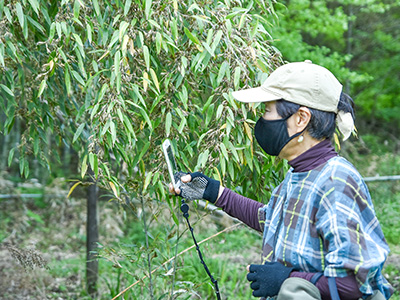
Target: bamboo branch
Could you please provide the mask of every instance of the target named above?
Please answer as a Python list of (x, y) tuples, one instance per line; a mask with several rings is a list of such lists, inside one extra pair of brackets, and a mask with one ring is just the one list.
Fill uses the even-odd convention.
[[(195, 246), (196, 245), (192, 245), (192, 246), (180, 252), (180, 253), (164, 262), (163, 264), (159, 266), (155, 269), (148, 275), (143, 276), (142, 279), (138, 280), (134, 283), (128, 287), (126, 288), (113, 298), (110, 300), (114, 300), (116, 299), (125, 293), (130, 289), (154, 273), (160, 268), (164, 266), (176, 258), (190, 250), (194, 248)], [(203, 240), (198, 243), (199, 245), (227, 231), (235, 229), (241, 225), (242, 225), (242, 223), (238, 223), (228, 227), (221, 231)]]

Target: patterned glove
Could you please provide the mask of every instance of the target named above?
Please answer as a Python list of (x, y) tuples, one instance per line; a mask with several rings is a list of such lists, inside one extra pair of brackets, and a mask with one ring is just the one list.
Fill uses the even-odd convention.
[[(195, 200), (204, 199), (209, 201), (214, 204), (218, 197), (220, 182), (216, 180), (210, 178), (199, 172), (194, 173), (189, 173), (192, 178), (191, 182), (184, 183), (180, 182), (179, 188), (181, 191), (179, 195), (180, 196), (187, 200)], [(180, 180), (181, 177), (188, 174), (188, 173), (178, 172), (174, 176)]]
[(267, 262), (263, 265), (250, 265), (250, 271), (247, 275), (247, 280), (252, 282), (250, 286), (253, 290), (253, 296), (258, 297), (269, 297), (276, 296), (279, 292), (281, 286), (283, 282), (287, 279), (294, 268), (287, 267), (278, 262)]

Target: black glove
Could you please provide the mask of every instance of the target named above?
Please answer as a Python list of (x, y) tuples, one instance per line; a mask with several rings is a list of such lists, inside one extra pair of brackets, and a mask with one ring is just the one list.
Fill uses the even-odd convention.
[[(185, 199), (189, 200), (193, 200), (204, 199), (209, 201), (213, 204), (217, 200), (219, 192), (220, 182), (216, 180), (210, 178), (199, 172), (191, 173), (190, 174), (192, 178), (191, 181), (186, 183), (180, 182), (179, 188), (181, 191), (179, 195)], [(188, 174), (188, 173), (179, 172), (174, 175), (180, 179), (181, 177)]]
[(247, 280), (252, 282), (250, 286), (253, 291), (253, 296), (258, 297), (269, 297), (276, 296), (279, 292), (281, 286), (283, 282), (287, 279), (294, 268), (287, 267), (278, 262), (267, 262), (263, 265), (250, 265), (250, 271), (247, 275)]

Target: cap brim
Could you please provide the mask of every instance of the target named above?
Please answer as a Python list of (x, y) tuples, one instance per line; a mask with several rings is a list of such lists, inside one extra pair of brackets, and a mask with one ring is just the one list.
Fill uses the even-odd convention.
[(238, 91), (232, 92), (232, 96), (238, 101), (245, 103), (251, 103), (266, 102), (273, 101), (281, 99), (281, 97), (272, 94), (267, 92), (260, 87), (256, 87), (258, 88), (252, 88)]

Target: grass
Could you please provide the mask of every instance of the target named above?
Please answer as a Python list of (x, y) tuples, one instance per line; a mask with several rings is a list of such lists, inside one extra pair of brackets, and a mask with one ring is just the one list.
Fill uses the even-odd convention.
[[(184, 222), (181, 218), (179, 227), (173, 222), (168, 211), (147, 212), (148, 216), (155, 215), (148, 234), (151, 252), (146, 250), (144, 229), (139, 208), (134, 214), (108, 202), (102, 200), (99, 204), (100, 220), (100, 251), (98, 288), (100, 293), (97, 299), (111, 299), (120, 291), (138, 281), (139, 282), (124, 294), (124, 299), (150, 299), (149, 278), (141, 278), (150, 271), (159, 268), (152, 275), (152, 282), (154, 299), (170, 299), (172, 292), (175, 299), (214, 299), (214, 290), (194, 248), (177, 257), (176, 262), (163, 263), (176, 254), (192, 246), (193, 242)], [(0, 200), (0, 242), (7, 240), (22, 249), (34, 246), (48, 262), (49, 270), (39, 268), (26, 270), (11, 258), (6, 249), (0, 247), (0, 272), (6, 272), (0, 278), (1, 299), (13, 298), (17, 299), (90, 299), (85, 290), (85, 200), (82, 192), (77, 191), (77, 198), (67, 198), (55, 199), (50, 197), (17, 200), (17, 199)], [(200, 245), (205, 260), (212, 274), (218, 281), (222, 299), (251, 299), (251, 291), (246, 278), (246, 265), (260, 261), (261, 236), (243, 226), (232, 231), (223, 233)], [(368, 184), (379, 220), (392, 251), (384, 270), (384, 274), (397, 290), (392, 299), (399, 300), (400, 279), (400, 188), (397, 182), (372, 182)], [(363, 176), (388, 175), (400, 175), (400, 158), (390, 146), (385, 147), (385, 143), (369, 136), (362, 140), (364, 144), (355, 142), (346, 148), (343, 154), (354, 164)], [(204, 212), (200, 208), (198, 214), (191, 205), (191, 219), (198, 242), (215, 234), (234, 223), (230, 220), (212, 216), (203, 216)], [(61, 185), (56, 185), (48, 194), (63, 192), (67, 193), (68, 189)], [(20, 189), (21, 192), (37, 192), (42, 189), (29, 187)], [(147, 265), (147, 254), (151, 255), (151, 267)], [(18, 282), (19, 286), (12, 287), (9, 282)]]

